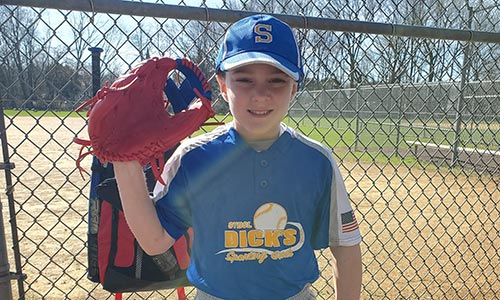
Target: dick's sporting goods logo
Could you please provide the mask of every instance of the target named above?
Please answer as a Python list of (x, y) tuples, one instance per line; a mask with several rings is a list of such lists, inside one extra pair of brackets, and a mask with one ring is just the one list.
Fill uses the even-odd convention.
[(236, 221), (228, 222), (227, 228), (224, 232), (224, 249), (215, 254), (226, 254), (225, 260), (230, 262), (255, 261), (262, 263), (267, 259), (279, 260), (293, 257), (295, 251), (299, 250), (303, 246), (305, 238), (303, 229), (301, 223), (289, 222), (286, 210), (280, 205), (272, 202), (264, 204), (257, 209), (254, 214), (253, 221)]

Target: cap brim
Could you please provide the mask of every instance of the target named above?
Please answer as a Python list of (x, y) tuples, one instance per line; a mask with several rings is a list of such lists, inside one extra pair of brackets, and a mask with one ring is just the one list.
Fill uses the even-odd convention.
[(283, 59), (263, 53), (259, 52), (245, 52), (233, 56), (224, 60), (219, 67), (221, 71), (229, 71), (236, 68), (251, 64), (260, 63), (271, 65), (279, 69), (292, 78), (296, 81), (299, 81), (300, 77), (300, 71), (292, 64)]

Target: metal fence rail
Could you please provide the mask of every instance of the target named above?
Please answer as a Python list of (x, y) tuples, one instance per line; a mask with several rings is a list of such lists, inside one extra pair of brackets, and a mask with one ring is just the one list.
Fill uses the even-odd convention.
[[(162, 3), (140, 2), (116, 0), (92, 0), (88, 2), (75, 0), (59, 1), (33, 0), (3, 0), (1, 4), (20, 5), (43, 8), (50, 8), (63, 10), (82, 11), (94, 14), (99, 13), (142, 16), (165, 18), (172, 18), (188, 20), (198, 20), (210, 22), (233, 22), (241, 18), (256, 13), (251, 11), (234, 10), (211, 8), (207, 6), (203, 7), (193, 7), (187, 6), (180, 9), (176, 6)], [(298, 28), (325, 30), (332, 30), (346, 32), (354, 32), (395, 36), (404, 36), (426, 38), (444, 39), (474, 42), (487, 42), (500, 43), (500, 33), (479, 31), (470, 29), (466, 30), (430, 27), (426, 26), (415, 27), (410, 25), (381, 23), (357, 20), (357, 21), (319, 17), (315, 17), (307, 15), (277, 14), (271, 11), (274, 15), (278, 16), (292, 26)], [(265, 1), (261, 5), (273, 2)]]
[[(113, 299), (111, 295), (86, 278), (87, 258), (86, 240), (89, 178), (82, 179), (75, 166), (79, 147), (71, 142), (73, 137), (86, 135), (85, 119), (71, 111), (95, 92), (95, 85), (113, 80), (140, 60), (153, 56), (189, 57), (200, 66), (213, 86), (218, 120), (224, 122), (229, 118), (227, 106), (218, 93), (213, 71), (216, 52), (222, 36), (229, 23), (254, 12), (273, 13), (294, 26), (303, 52), (306, 76), (284, 122), (333, 148), (357, 213), (363, 237), (363, 299), (496, 299), (500, 297), (500, 235), (498, 202), (500, 197), (500, 5), (495, 1), (402, 1), (244, 0), (168, 1), (76, 0), (58, 1), (36, 0), (0, 0), (0, 96), (2, 112), (1, 132), (5, 175), (0, 182), (7, 192), (0, 202), (0, 299), (31, 299)], [(333, 299), (334, 292), (328, 251), (317, 252), (322, 275), (314, 285), (320, 299)], [(175, 299), (174, 291), (165, 291), (124, 294), (126, 299)], [(92, 47), (102, 48), (99, 66), (92, 65)], [(102, 71), (101, 79), (94, 77), (97, 67)], [(5, 237), (7, 248), (3, 250), (1, 237)]]

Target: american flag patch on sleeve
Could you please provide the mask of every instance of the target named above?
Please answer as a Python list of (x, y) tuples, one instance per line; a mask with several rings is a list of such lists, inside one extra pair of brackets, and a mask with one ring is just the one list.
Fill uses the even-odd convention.
[(360, 228), (355, 217), (354, 213), (355, 212), (351, 210), (351, 211), (344, 213), (341, 214), (342, 232), (343, 233), (348, 233), (356, 230)]

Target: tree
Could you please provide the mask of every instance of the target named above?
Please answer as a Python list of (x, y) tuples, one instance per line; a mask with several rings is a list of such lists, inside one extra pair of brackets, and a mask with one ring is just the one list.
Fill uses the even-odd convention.
[(88, 55), (88, 48), (93, 46), (97, 43), (100, 33), (96, 28), (102, 28), (104, 25), (100, 18), (94, 18), (83, 12), (69, 12), (68, 15), (69, 23), (71, 27), (71, 31), (73, 38), (73, 42), (69, 46), (71, 49), (71, 55), (74, 59), (75, 63), (74, 68), (78, 70), (84, 67), (84, 57)]
[(137, 51), (139, 56), (139, 60), (144, 60), (150, 57), (151, 53), (152, 43), (152, 33), (154, 29), (154, 25), (149, 22), (145, 21), (145, 18), (141, 18), (137, 20), (134, 16), (133, 18), (137, 21), (137, 26), (134, 31), (130, 35), (130, 42)]
[(33, 87), (36, 86), (35, 78), (36, 78), (35, 72), (40, 72), (43, 70), (37, 70), (36, 64), (39, 47), (38, 41), (32, 37), (37, 36), (37, 24), (38, 20), (37, 15), (32, 9), (29, 8), (1, 6), (0, 10), (2, 25), (0, 29), (3, 51), (5, 55), (3, 63), (10, 74), (4, 73), (3, 77), (6, 81), (4, 85), (9, 87), (9, 94), (21, 101), (25, 101), (27, 108), (33, 108), (32, 100), (36, 98), (33, 92)]

